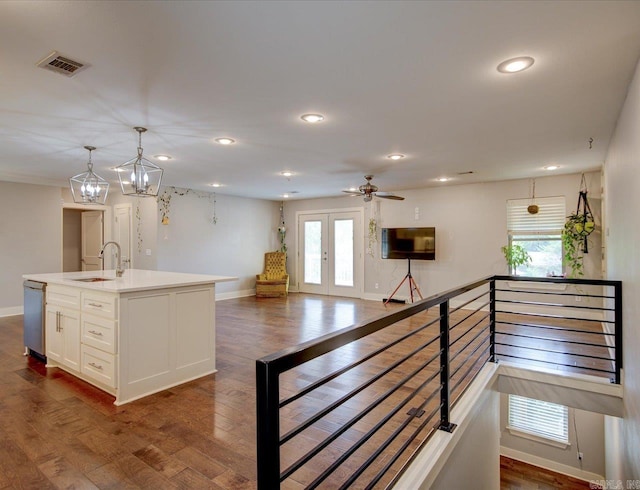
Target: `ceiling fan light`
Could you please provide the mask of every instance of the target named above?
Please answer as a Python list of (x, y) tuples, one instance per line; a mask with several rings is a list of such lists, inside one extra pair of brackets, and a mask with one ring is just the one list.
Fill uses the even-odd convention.
[(90, 146), (83, 147), (89, 151), (89, 160), (87, 164), (88, 171), (74, 176), (69, 179), (72, 196), (75, 203), (91, 205), (94, 204), (105, 204), (109, 187), (109, 183), (104, 179), (93, 172), (93, 166), (91, 158), (91, 152), (97, 148)]

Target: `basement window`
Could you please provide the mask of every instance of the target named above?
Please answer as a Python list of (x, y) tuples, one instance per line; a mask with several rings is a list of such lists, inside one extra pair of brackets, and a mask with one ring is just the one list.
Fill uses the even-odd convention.
[(568, 419), (568, 407), (562, 405), (515, 395), (509, 395), (509, 411), (507, 428), (511, 434), (562, 448), (569, 448)]

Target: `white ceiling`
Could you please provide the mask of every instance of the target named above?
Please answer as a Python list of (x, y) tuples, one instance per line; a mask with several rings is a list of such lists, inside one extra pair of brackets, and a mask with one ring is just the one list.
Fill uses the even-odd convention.
[[(135, 156), (138, 137), (132, 126), (148, 127), (142, 141), (146, 158), (168, 153), (174, 159), (160, 164), (165, 170), (164, 184), (210, 191), (213, 181), (225, 184), (220, 193), (279, 200), (283, 193), (297, 191), (295, 198), (341, 195), (341, 190), (364, 183), (364, 174), (376, 174), (374, 181), (384, 192), (438, 185), (436, 177), (453, 177), (451, 184), (542, 176), (545, 164), (560, 164), (562, 174), (600, 168), (640, 52), (640, 2), (526, 1), (522, 2), (278, 1), (0, 1), (0, 180), (66, 185), (66, 178), (85, 170), (88, 155), (83, 145), (97, 146), (93, 159), (97, 173), (116, 182), (114, 167)], [(70, 79), (35, 66), (37, 62), (54, 50), (92, 66)], [(525, 72), (508, 75), (497, 72), (496, 67), (504, 59), (524, 55), (535, 57), (535, 65)], [(303, 123), (298, 116), (307, 112), (321, 112), (327, 119), (316, 126)], [(234, 146), (219, 146), (213, 139), (226, 135), (238, 141)], [(407, 157), (394, 163), (385, 156), (399, 151)], [(280, 174), (287, 169), (295, 173), (289, 180)]]

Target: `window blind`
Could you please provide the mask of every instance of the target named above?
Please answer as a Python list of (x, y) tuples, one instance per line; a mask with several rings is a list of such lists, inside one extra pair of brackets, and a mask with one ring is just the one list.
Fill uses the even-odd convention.
[(509, 395), (509, 427), (544, 438), (568, 444), (568, 407), (552, 403), (528, 398), (516, 395)]
[[(530, 199), (516, 199), (507, 201), (507, 228), (510, 235), (525, 234), (556, 234), (561, 232), (566, 220), (566, 215), (565, 196), (558, 197), (549, 197)], [(539, 208), (539, 212), (533, 215), (528, 213), (527, 207), (534, 202)]]

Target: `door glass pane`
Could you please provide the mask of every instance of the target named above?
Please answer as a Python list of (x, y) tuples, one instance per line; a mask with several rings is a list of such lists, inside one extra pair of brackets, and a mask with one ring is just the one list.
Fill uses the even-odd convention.
[(354, 287), (354, 278), (353, 229), (354, 223), (353, 219), (348, 219), (344, 220), (334, 220), (334, 281), (336, 286), (345, 286)]
[(304, 283), (321, 284), (322, 249), (321, 245), (322, 241), (321, 221), (305, 221), (304, 226)]

